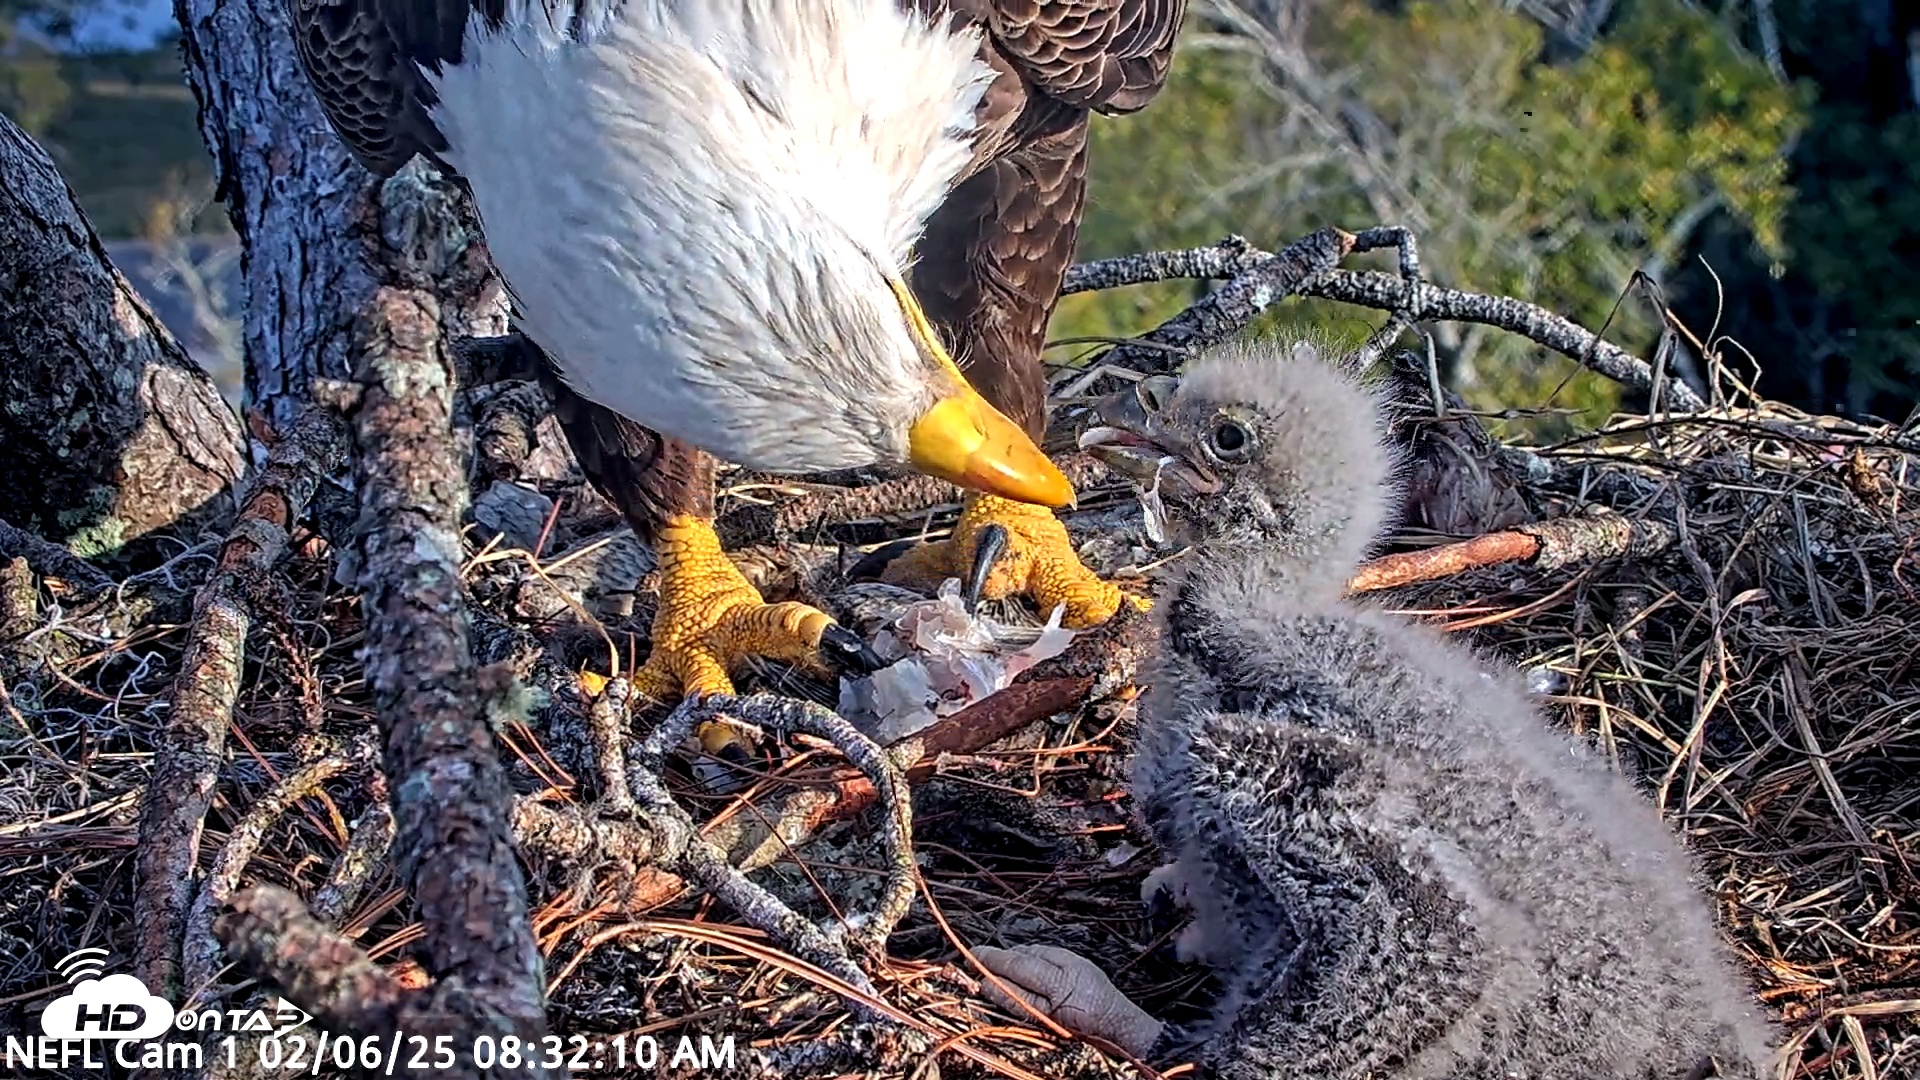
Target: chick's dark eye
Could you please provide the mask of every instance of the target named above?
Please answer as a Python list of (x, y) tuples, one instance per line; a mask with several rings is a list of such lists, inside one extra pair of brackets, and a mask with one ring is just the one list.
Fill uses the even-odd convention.
[(1236, 462), (1244, 459), (1251, 450), (1253, 439), (1251, 432), (1239, 420), (1221, 419), (1216, 421), (1209, 434), (1207, 449), (1222, 462)]

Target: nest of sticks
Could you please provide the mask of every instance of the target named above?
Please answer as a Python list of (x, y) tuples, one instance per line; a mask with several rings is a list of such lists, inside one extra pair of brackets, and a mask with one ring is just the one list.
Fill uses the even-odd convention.
[[(1123, 616), (989, 697), (884, 752), (834, 724), (834, 686), (799, 671), (756, 669), (727, 707), (785, 736), (783, 751), (721, 795), (699, 786), (673, 747), (692, 712), (648, 710), (626, 699), (623, 676), (643, 655), (652, 605), (649, 557), (574, 470), (532, 384), (469, 389), (450, 409), (471, 433), (473, 509), (448, 557), (458, 582), (415, 584), (410, 603), (445, 587), (466, 598), (474, 691), (493, 734), (554, 1033), (735, 1039), (737, 1072), (770, 1075), (1100, 1077), (1152, 1072), (986, 1002), (969, 946), (1046, 940), (1088, 954), (1150, 1012), (1179, 1019), (1206, 1007), (1207, 977), (1171, 956), (1176, 925), (1138, 894), (1156, 855), (1128, 814), (1124, 782), (1145, 619)], [(1433, 620), (1528, 674), (1548, 717), (1596, 741), (1686, 835), (1756, 992), (1790, 1037), (1783, 1075), (1868, 1080), (1920, 1069), (1920, 575), (1908, 561), (1920, 523), (1920, 444), (1907, 431), (1804, 415), (1742, 396), (1683, 412), (1629, 416), (1554, 446), (1505, 445), (1457, 401), (1435, 397), (1419, 360), (1391, 361), (1402, 402), (1397, 430), (1415, 461), (1403, 528), (1352, 585), (1412, 617)], [(316, 1015), (391, 1007), (430, 992), (436, 897), (411, 886), (406, 764), (376, 728), (409, 678), (379, 662), (394, 639), (364, 580), (381, 559), (430, 557), (353, 539), (355, 508), (318, 481), (349, 452), (341, 423), (317, 415), (280, 439), (234, 530), (120, 580), (16, 533), (0, 566), (0, 1029), (38, 1031), (37, 1012), (63, 989), (53, 964), (76, 947), (105, 947), (203, 1001), (259, 1001), (255, 976), (298, 986)], [(956, 511), (951, 491), (912, 478), (801, 484), (735, 474), (724, 495), (723, 531), (768, 597), (805, 596), (857, 625), (874, 599), (845, 575), (861, 547), (941, 532)], [(1068, 463), (1084, 499), (1069, 523), (1097, 570), (1150, 580), (1154, 569), (1130, 490), (1077, 458)], [(381, 407), (361, 400), (355, 431), (364, 457)], [(1060, 377), (1067, 426), (1086, 376)], [(1241, 273), (1248, 248), (1217, 249)]]

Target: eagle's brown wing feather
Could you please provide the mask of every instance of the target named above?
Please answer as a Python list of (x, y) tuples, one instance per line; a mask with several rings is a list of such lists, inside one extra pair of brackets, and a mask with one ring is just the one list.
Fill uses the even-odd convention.
[(421, 74), (420, 65), (434, 70), (459, 59), (468, 18), (477, 13), (492, 23), (504, 17), (504, 0), (289, 0), (288, 6), (298, 56), (333, 127), (361, 163), (376, 175), (391, 176), (418, 152), (436, 160), (447, 144), (427, 113), (435, 100), (432, 88)]
[(1111, 114), (1130, 113), (1143, 107), (1162, 89), (1171, 61), (1174, 43), (1187, 0), (959, 0), (981, 7), (996, 46), (1016, 65), (1041, 94), (1064, 105)]
[(1045, 383), (1039, 355), (1062, 281), (1074, 255), (1085, 200), (1088, 112), (1125, 113), (1144, 107), (1164, 84), (1186, 0), (912, 0), (925, 13), (945, 12), (987, 30), (983, 55), (997, 74), (978, 108), (974, 162), (965, 178), (931, 218), (919, 244), (912, 284), (929, 317), (943, 331), (972, 383), (992, 403), (1038, 438), (1045, 427)]
[(960, 185), (933, 216), (919, 246), (911, 284), (930, 320), (941, 329), (969, 380), (983, 396), (1038, 440), (1045, 426), (1045, 376), (1039, 358), (1046, 328), (1074, 249), (1085, 193), (1087, 120), (1082, 113), (1060, 115), (1060, 130), (1029, 138)]
[(639, 536), (651, 544), (657, 528), (671, 516), (713, 517), (715, 501), (715, 459), (691, 445), (662, 435), (579, 395), (564, 384), (550, 363), (542, 366), (541, 381), (554, 403), (555, 415), (586, 478), (613, 501)]

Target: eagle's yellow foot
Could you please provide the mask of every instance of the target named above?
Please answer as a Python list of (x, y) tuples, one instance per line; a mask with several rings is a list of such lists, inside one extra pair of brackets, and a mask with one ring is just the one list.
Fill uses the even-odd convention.
[(1144, 609), (1147, 602), (1098, 577), (1082, 563), (1063, 524), (1051, 509), (987, 495), (969, 495), (950, 539), (918, 546), (888, 565), (881, 578), (890, 583), (931, 589), (948, 577), (960, 577), (970, 606), (975, 597), (996, 600), (1017, 594), (1027, 594), (1045, 616), (1064, 603), (1062, 626), (1081, 630), (1107, 622), (1125, 602)]
[[(655, 546), (661, 592), (651, 632), (651, 654), (632, 680), (636, 691), (663, 702), (685, 697), (734, 694), (731, 673), (742, 660), (754, 656), (789, 662), (824, 674), (829, 666), (874, 671), (883, 664), (863, 641), (814, 607), (795, 602), (768, 604), (727, 557), (709, 520), (676, 516), (656, 533)], [(744, 732), (724, 722), (708, 722), (695, 731), (704, 750), (717, 756), (744, 759), (749, 741)]]

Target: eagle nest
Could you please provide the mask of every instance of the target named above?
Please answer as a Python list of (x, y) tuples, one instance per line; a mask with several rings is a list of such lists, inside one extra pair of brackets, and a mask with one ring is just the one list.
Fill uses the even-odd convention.
[[(718, 795), (675, 758), (638, 786), (649, 748), (605, 732), (654, 730), (660, 712), (620, 715), (619, 680), (650, 623), (646, 554), (574, 472), (531, 383), (468, 390), (477, 462), (458, 569), (470, 602), (473, 709), (487, 708), (506, 781), (555, 1033), (733, 1039), (740, 1073), (891, 1076), (972, 1075), (1078, 1077), (1145, 1075), (1134, 1066), (987, 1004), (970, 946), (1041, 940), (1081, 951), (1156, 1016), (1191, 1017), (1210, 993), (1203, 976), (1172, 958), (1174, 925), (1141, 903), (1139, 884), (1156, 859), (1128, 819), (1124, 782), (1142, 620), (1123, 618), (894, 748), (888, 761), (846, 761), (825, 721), (793, 724), (782, 759)], [(1589, 737), (1634, 777), (1699, 855), (1724, 924), (1761, 998), (1787, 1031), (1797, 1077), (1908, 1076), (1920, 1063), (1920, 582), (1920, 445), (1910, 433), (1752, 403), (1630, 417), (1548, 447), (1503, 445), (1456, 402), (1432, 401), (1421, 365), (1401, 360), (1402, 437), (1415, 460), (1405, 526), (1352, 586), (1460, 634), (1525, 671), (1554, 719)], [(0, 566), (0, 1029), (30, 1033), (60, 987), (51, 967), (72, 949), (100, 945), (240, 1007), (256, 992), (243, 978), (306, 965), (324, 983), (343, 935), (375, 963), (368, 984), (410, 994), (427, 981), (414, 955), (442, 898), (411, 894), (396, 868), (387, 772), (370, 732), (394, 680), (360, 655), (383, 631), (351, 584), (368, 560), (397, 556), (347, 538), (355, 509), (319, 499), (275, 566), (270, 532), (238, 530), (119, 583), (44, 551)], [(875, 597), (843, 580), (855, 547), (934, 532), (951, 519), (950, 492), (911, 480), (797, 484), (734, 476), (724, 517), (733, 539), (767, 538), (743, 557), (768, 593), (809, 596), (855, 626)], [(1069, 522), (1098, 570), (1151, 572), (1132, 492), (1079, 462), (1083, 506)], [(135, 864), (179, 848), (168, 829), (205, 814), (198, 859), (142, 896)], [(303, 459), (343, 452), (317, 422), (275, 451), (290, 489)], [(832, 704), (834, 688), (788, 671), (761, 670), (745, 686)], [(912, 853), (896, 850), (886, 783), (912, 781)], [(431, 580), (388, 598), (430, 607)], [(757, 697), (733, 706), (778, 727)]]

